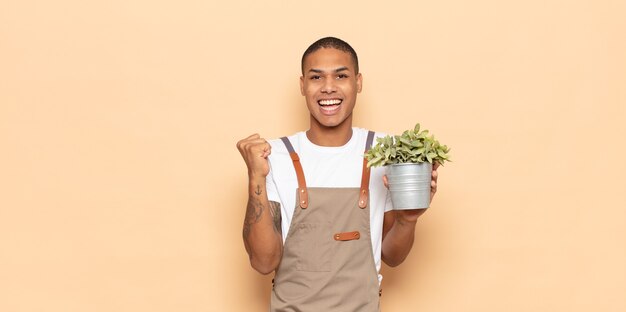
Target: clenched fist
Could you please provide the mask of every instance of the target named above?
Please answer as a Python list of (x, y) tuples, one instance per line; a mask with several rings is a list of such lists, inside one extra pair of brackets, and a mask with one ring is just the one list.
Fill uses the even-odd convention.
[(248, 168), (248, 173), (250, 177), (260, 177), (265, 178), (269, 173), (269, 163), (267, 158), (271, 153), (271, 147), (269, 143), (258, 134), (254, 134), (237, 142), (237, 147), (243, 158)]

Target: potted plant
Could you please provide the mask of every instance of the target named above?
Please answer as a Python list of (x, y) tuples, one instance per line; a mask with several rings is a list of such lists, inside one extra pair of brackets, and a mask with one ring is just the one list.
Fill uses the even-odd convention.
[(394, 209), (415, 209), (428, 208), (430, 203), (430, 187), (432, 171), (432, 164), (437, 163), (442, 164), (449, 160), (448, 153), (451, 149), (445, 145), (441, 145), (428, 130), (420, 130), (419, 122), (412, 130), (405, 130), (401, 136), (386, 136), (382, 138), (377, 138), (377, 144), (370, 149), (365, 155), (368, 167), (385, 166), (388, 183)]

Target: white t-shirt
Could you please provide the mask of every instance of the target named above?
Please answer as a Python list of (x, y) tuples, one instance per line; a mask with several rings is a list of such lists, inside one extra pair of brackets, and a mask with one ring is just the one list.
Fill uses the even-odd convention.
[[(305, 132), (300, 132), (288, 137), (300, 159), (306, 181), (307, 187), (324, 187), (349, 188), (360, 187), (361, 182), (364, 151), (368, 130), (354, 127), (351, 139), (344, 145), (339, 147), (324, 147), (313, 144), (307, 137)], [(269, 158), (270, 172), (266, 179), (268, 200), (280, 203), (281, 209), (283, 242), (285, 242), (290, 227), (296, 204), (296, 190), (298, 186), (295, 170), (287, 149), (281, 139), (269, 140), (272, 149)], [(392, 209), (391, 198), (383, 184), (384, 169), (381, 167), (371, 168), (370, 177), (370, 227), (372, 248), (377, 271), (380, 272), (381, 262), (382, 230), (384, 213)], [(384, 136), (384, 134), (376, 133), (375, 138)], [(379, 283), (383, 277), (379, 274)], [(377, 143), (375, 139), (373, 145)]]

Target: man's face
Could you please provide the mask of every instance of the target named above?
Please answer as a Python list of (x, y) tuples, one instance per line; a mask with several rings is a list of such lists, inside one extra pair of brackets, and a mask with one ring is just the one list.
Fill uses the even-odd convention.
[(361, 92), (362, 84), (361, 74), (356, 74), (353, 60), (349, 53), (332, 48), (322, 48), (306, 56), (304, 63), (304, 72), (300, 80), (301, 93), (305, 97), (307, 106), (311, 115), (311, 126), (335, 127), (348, 122), (351, 127), (352, 113), (356, 102), (357, 94)]

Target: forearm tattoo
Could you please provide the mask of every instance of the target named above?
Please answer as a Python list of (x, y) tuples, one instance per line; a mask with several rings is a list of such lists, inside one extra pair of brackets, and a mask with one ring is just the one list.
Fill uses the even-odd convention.
[(243, 228), (243, 235), (244, 239), (248, 238), (250, 231), (250, 227), (254, 224), (258, 223), (260, 220), (265, 207), (261, 201), (259, 200), (258, 196), (250, 196), (248, 202)]
[[(247, 240), (250, 233), (251, 226), (257, 223), (261, 220), (263, 212), (266, 208), (259, 196), (262, 194), (261, 188), (258, 184), (254, 193), (256, 196), (251, 195), (249, 197), (243, 228), (243, 238)], [(281, 219), (280, 204), (276, 202), (269, 201), (270, 213), (273, 219), (273, 225), (274, 231), (278, 233), (282, 233), (281, 224)]]
[(274, 229), (277, 233), (282, 234), (282, 230), (281, 223), (282, 219), (280, 206), (279, 202), (269, 201), (270, 207), (270, 212), (273, 218)]

